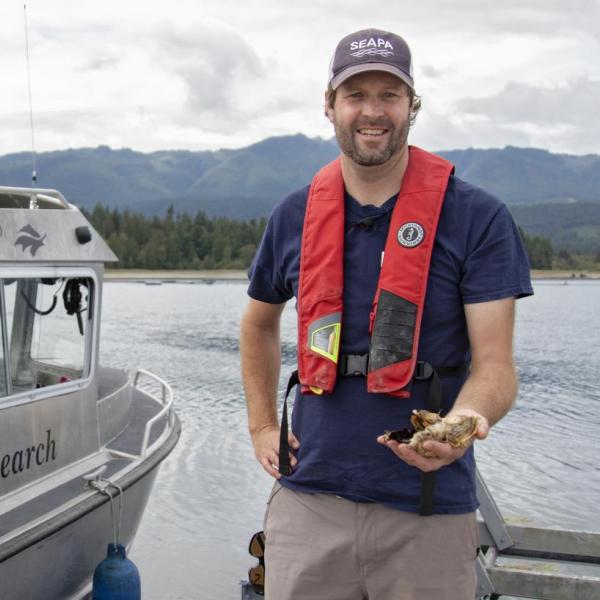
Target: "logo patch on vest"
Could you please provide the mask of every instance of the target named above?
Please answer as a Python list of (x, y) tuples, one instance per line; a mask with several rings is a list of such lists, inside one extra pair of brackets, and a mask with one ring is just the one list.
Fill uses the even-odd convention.
[(418, 246), (424, 240), (425, 234), (423, 227), (419, 224), (415, 222), (409, 222), (402, 225), (398, 231), (397, 238), (399, 243), (406, 248), (412, 248)]

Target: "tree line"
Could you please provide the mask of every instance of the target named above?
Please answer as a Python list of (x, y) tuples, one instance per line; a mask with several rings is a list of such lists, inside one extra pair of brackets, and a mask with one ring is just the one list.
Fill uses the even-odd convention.
[[(201, 210), (193, 217), (185, 213), (176, 213), (171, 206), (163, 217), (156, 216), (148, 217), (128, 210), (110, 209), (99, 204), (86, 215), (94, 227), (107, 242), (120, 260), (115, 268), (134, 269), (176, 269), (180, 270), (201, 269), (247, 269), (257, 249), (266, 225), (266, 218), (239, 221), (222, 217), (209, 217)], [(549, 238), (529, 234), (519, 227), (533, 269), (568, 268), (594, 268), (600, 260), (600, 252), (594, 257), (576, 256), (563, 249), (555, 253)]]
[(519, 226), (519, 231), (527, 252), (532, 269), (551, 269), (553, 265), (554, 252), (551, 242), (548, 238), (541, 236), (536, 236), (528, 234)]
[(266, 224), (265, 217), (244, 222), (220, 217), (210, 218), (200, 210), (193, 218), (186, 213), (176, 214), (171, 206), (163, 217), (149, 217), (126, 210), (110, 209), (98, 204), (87, 216), (93, 226), (105, 240), (119, 259), (116, 268), (131, 269), (247, 269), (256, 251)]

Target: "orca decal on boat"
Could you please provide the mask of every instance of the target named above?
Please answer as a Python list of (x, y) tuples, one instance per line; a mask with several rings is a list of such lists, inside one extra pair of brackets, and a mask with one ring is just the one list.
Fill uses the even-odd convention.
[(18, 233), (23, 235), (18, 236), (14, 245), (21, 245), (23, 251), (24, 253), (28, 247), (32, 256), (34, 256), (39, 248), (44, 245), (44, 241), (47, 234), (43, 234), (43, 236), (39, 233), (30, 225), (27, 225), (20, 229)]

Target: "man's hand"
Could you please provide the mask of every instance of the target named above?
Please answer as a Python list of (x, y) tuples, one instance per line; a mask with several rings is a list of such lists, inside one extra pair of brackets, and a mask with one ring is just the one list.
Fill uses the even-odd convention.
[[(490, 427), (500, 420), (508, 411), (514, 402), (517, 391), (517, 378), (513, 360), (512, 346), (514, 322), (514, 298), (506, 298), (498, 300), (464, 305), (471, 350), (471, 371), (458, 396), (452, 409), (447, 416), (462, 415), (479, 417), (479, 423), (475, 438), (482, 440), (487, 437)], [(393, 441), (386, 442), (382, 435), (376, 440), (391, 449), (399, 458), (425, 472), (433, 471), (451, 463), (464, 455), (466, 448), (454, 449), (449, 444), (432, 441), (425, 441), (423, 447), (435, 455), (430, 458), (423, 457), (406, 445)]]
[[(274, 478), (279, 479), (282, 475), (278, 472), (279, 462), (279, 446), (280, 428), (277, 426), (268, 426), (252, 434), (252, 440), (254, 447), (256, 458), (266, 472)], [(288, 435), (288, 443), (291, 449), (297, 450), (300, 445), (296, 437), (290, 432)], [(296, 466), (297, 460), (291, 451), (290, 453), (290, 462), (292, 469)]]
[[(388, 447), (397, 456), (408, 464), (417, 468), (424, 472), (436, 471), (442, 467), (447, 465), (462, 457), (470, 445), (464, 448), (454, 448), (449, 444), (430, 440), (423, 443), (423, 447), (434, 456), (426, 458), (420, 455), (406, 444), (402, 444), (394, 440), (385, 441), (384, 436), (378, 436), (377, 442)], [(490, 427), (487, 419), (481, 414), (474, 410), (466, 408), (451, 411), (448, 416), (454, 416), (461, 415), (477, 417), (479, 421), (475, 439), (483, 440), (487, 437)]]

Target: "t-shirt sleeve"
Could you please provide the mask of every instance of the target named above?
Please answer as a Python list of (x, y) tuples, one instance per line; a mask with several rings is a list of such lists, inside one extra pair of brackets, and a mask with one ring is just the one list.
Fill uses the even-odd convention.
[(526, 251), (520, 234), (507, 207), (502, 204), (482, 231), (478, 231), (471, 242), (465, 262), (461, 283), (461, 291), (464, 303), (476, 303), (496, 300), (509, 297), (521, 298), (533, 294), (530, 276), (530, 266)]
[(286, 287), (280, 266), (280, 257), (275, 244), (276, 236), (276, 216), (274, 213), (269, 219), (257, 252), (248, 271), (249, 285), (247, 292), (250, 297), (257, 300), (273, 304), (282, 304), (291, 298), (292, 294)]

